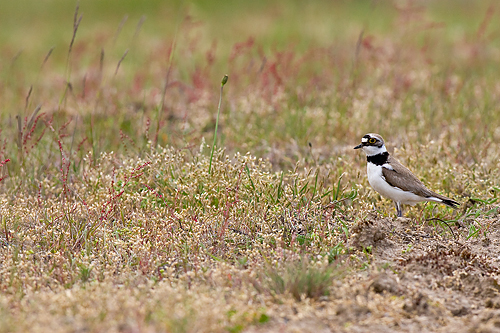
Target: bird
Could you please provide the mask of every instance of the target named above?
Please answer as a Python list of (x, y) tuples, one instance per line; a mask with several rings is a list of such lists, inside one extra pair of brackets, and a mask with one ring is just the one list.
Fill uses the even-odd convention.
[(397, 217), (402, 217), (402, 204), (408, 204), (413, 206), (419, 202), (428, 201), (441, 203), (453, 208), (457, 208), (460, 203), (447, 197), (436, 193), (430, 190), (408, 169), (404, 166), (396, 159), (389, 154), (386, 148), (384, 140), (379, 134), (374, 133), (370, 133), (363, 136), (360, 144), (354, 147), (354, 149), (362, 149), (367, 157), (367, 174), (368, 180), (372, 188), (384, 197), (391, 199), (395, 202)]

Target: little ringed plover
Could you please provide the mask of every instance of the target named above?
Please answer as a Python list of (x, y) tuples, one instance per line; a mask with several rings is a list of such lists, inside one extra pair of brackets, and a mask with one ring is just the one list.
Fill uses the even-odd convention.
[(426, 201), (431, 201), (441, 203), (454, 208), (458, 207), (459, 203), (451, 199), (427, 189), (423, 183), (408, 169), (388, 153), (383, 139), (380, 135), (373, 133), (368, 133), (361, 140), (361, 144), (357, 145), (354, 149), (362, 148), (367, 157), (367, 172), (368, 180), (373, 189), (383, 196), (393, 200), (395, 203), (398, 218), (402, 216), (402, 204), (414, 205), (419, 202)]

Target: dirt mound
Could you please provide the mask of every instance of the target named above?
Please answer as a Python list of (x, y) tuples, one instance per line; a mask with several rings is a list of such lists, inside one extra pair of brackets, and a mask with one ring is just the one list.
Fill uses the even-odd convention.
[[(457, 230), (449, 237), (441, 236), (436, 227), (429, 224), (418, 225), (409, 218), (378, 218), (373, 214), (354, 226), (350, 245), (358, 249), (371, 247), (374, 267), (388, 267), (383, 272), (367, 275), (368, 279), (372, 277), (372, 281), (368, 288), (367, 303), (370, 303), (370, 293), (401, 298), (403, 305), (387, 310), (387, 315), (394, 318), (392, 325), (402, 331), (461, 331), (500, 332), (500, 244), (499, 221), (496, 222), (496, 229), (488, 234), (488, 238), (468, 238)], [(359, 321), (354, 326), (366, 327), (371, 320), (366, 320), (366, 325)], [(379, 323), (378, 316), (373, 314), (373, 323)]]
[[(493, 223), (493, 227), (487, 238), (468, 238), (457, 229), (443, 236), (439, 227), (426, 223), (418, 225), (415, 221), (407, 218), (380, 218), (373, 213), (353, 226), (349, 244), (352, 259), (370, 264), (363, 273), (354, 273), (338, 284), (330, 297), (316, 305), (309, 315), (290, 322), (276, 320), (261, 328), (267, 331), (278, 331), (288, 328), (295, 328), (299, 331), (350, 332), (500, 332), (500, 234), (498, 221)], [(297, 323), (308, 322), (307, 329)]]

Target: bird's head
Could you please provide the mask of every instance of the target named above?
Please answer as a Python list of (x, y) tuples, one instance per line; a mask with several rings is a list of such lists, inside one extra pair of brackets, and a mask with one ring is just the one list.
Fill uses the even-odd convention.
[(385, 145), (383, 138), (378, 134), (373, 133), (369, 133), (369, 134), (364, 135), (361, 140), (361, 144), (357, 145), (354, 149), (359, 149), (359, 148), (363, 149), (363, 150), (367, 156), (376, 155), (387, 151)]

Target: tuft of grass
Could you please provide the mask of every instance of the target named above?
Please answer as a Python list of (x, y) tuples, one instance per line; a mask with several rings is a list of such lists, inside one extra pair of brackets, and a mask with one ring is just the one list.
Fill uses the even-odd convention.
[(254, 287), (260, 292), (268, 293), (275, 298), (281, 295), (291, 295), (295, 300), (300, 301), (305, 298), (318, 299), (323, 296), (328, 296), (330, 293), (330, 288), (334, 282), (341, 279), (345, 274), (345, 270), (337, 265), (328, 262), (316, 261), (312, 261), (306, 258), (301, 258), (300, 260), (266, 265), (259, 282), (254, 281)]

